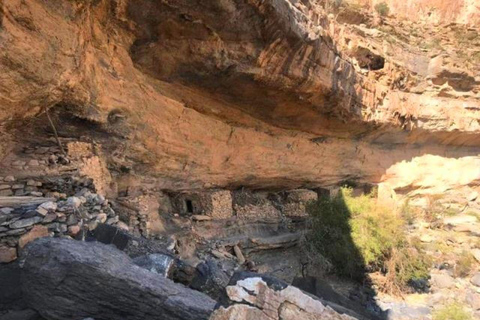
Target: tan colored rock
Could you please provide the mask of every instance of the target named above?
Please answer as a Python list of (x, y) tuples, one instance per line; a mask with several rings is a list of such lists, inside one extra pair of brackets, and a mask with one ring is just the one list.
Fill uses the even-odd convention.
[(121, 221), (120, 221), (115, 225), (120, 229), (128, 232), (130, 228), (129, 227), (127, 224)]
[(471, 252), (473, 256), (477, 261), (478, 262), (480, 263), (480, 249), (472, 249)]
[(212, 219), (212, 217), (211, 216), (203, 215), (193, 215), (192, 218), (195, 221), (211, 221)]
[(110, 172), (107, 168), (106, 161), (103, 155), (99, 156), (97, 155), (93, 155), (89, 157), (82, 157), (80, 167), (80, 174), (87, 177), (92, 179), (94, 183), (97, 193), (104, 196), (110, 195), (114, 194), (114, 190), (112, 190), (112, 180)]
[(103, 213), (99, 213), (97, 217), (97, 220), (101, 223), (105, 223), (107, 220), (107, 214)]
[(268, 193), (253, 193), (249, 191), (240, 190), (240, 191), (234, 192), (234, 203), (233, 207), (237, 217), (244, 219), (257, 219), (280, 220), (282, 217), (280, 210), (274, 206), (272, 202), (268, 198)]
[(240, 264), (244, 264), (246, 260), (242, 252), (242, 251), (238, 245), (234, 245), (233, 249), (234, 249), (235, 256), (236, 256), (239, 263)]
[(227, 308), (221, 307), (212, 314), (209, 320), (250, 320), (254, 319), (259, 320), (265, 320), (269, 319), (262, 311), (261, 309), (256, 308), (243, 304), (236, 304)]
[[(125, 201), (124, 205), (126, 205), (129, 209), (134, 210), (135, 214), (142, 221), (139, 226), (143, 231), (143, 236), (153, 236), (158, 235), (165, 231), (164, 225), (160, 215), (160, 211), (161, 205), (159, 202), (159, 197), (150, 193), (149, 195), (141, 195), (133, 197)], [(130, 226), (135, 222), (135, 217), (131, 216), (131, 221)]]
[(68, 156), (73, 159), (86, 157), (85, 158), (93, 156), (93, 144), (89, 143), (74, 141), (75, 142), (70, 142), (67, 144)]
[(15, 248), (8, 247), (4, 246), (0, 246), (0, 263), (8, 263), (13, 261), (17, 259), (17, 252)]
[(472, 191), (471, 193), (467, 195), (467, 200), (470, 201), (475, 201), (478, 197), (478, 192), (476, 191)]
[[(2, 19), (0, 37), (8, 43), (2, 51), (0, 89), (0, 151), (9, 150), (12, 145), (7, 136), (21, 136), (35, 141), (42, 138), (22, 134), (24, 119), (32, 120), (34, 128), (50, 126), (42, 110), (51, 107), (50, 113), (66, 131), (71, 129), (66, 123), (72, 118), (83, 121), (82, 135), (100, 144), (92, 156), (83, 157), (91, 151), (72, 145), (72, 155), (83, 164), (81, 173), (93, 179), (99, 193), (115, 193), (115, 184), (107, 168), (138, 174), (160, 189), (179, 190), (246, 187), (263, 188), (298, 188), (304, 186), (330, 186), (354, 177), (360, 182), (389, 183), (392, 189), (423, 189), (444, 184), (446, 188), (470, 184), (478, 178), (479, 118), (476, 80), (471, 92), (450, 91), (452, 77), (440, 86), (426, 81), (431, 53), (425, 53), (413, 46), (388, 44), (378, 31), (358, 26), (354, 30), (329, 18), (319, 1), (274, 1), (266, 5), (258, 0), (231, 6), (222, 1), (178, 0), (173, 8), (162, 2), (124, 0), (116, 3), (105, 1), (92, 6), (83, 2), (62, 0), (56, 2), (11, 0), (2, 2), (2, 12), (8, 12), (8, 19)], [(429, 22), (454, 21), (476, 24), (479, 10), (474, 0), (420, 0), (413, 3), (388, 0), (393, 15), (425, 18)], [(378, 71), (359, 66), (358, 46), (387, 60)], [(439, 69), (452, 70), (439, 60)], [(151, 229), (162, 229), (157, 220)], [(453, 75), (462, 75), (466, 70), (460, 70)]]
[(68, 227), (68, 231), (69, 235), (73, 237), (77, 235), (80, 231), (81, 230), (80, 226), (76, 225), (73, 225)]
[(455, 286), (455, 281), (451, 276), (446, 273), (443, 272), (441, 273), (432, 274), (431, 276), (432, 282), (435, 287), (439, 289), (451, 288)]
[[(477, 24), (480, 20), (480, 10), (478, 7), (478, 2), (475, 0), (451, 0), (447, 1), (441, 0), (426, 0), (404, 1), (404, 2), (393, 0), (383, 0), (381, 1), (387, 3), (391, 14), (402, 19), (407, 19), (411, 21), (417, 21), (422, 20), (433, 24), (454, 22), (461, 23), (466, 23), (472, 25)], [(355, 2), (373, 7), (379, 2), (368, 0), (352, 0)]]
[(312, 320), (335, 319), (356, 319), (348, 315), (339, 313), (327, 306), (307, 295), (297, 288), (290, 286), (280, 290), (271, 289), (260, 277), (253, 277), (238, 281), (235, 285), (226, 287), (227, 294), (230, 300), (243, 304), (235, 304), (226, 309), (220, 308), (211, 316), (210, 320), (227, 320), (248, 319), (271, 320), (286, 320), (305, 319)]
[(40, 225), (35, 225), (29, 232), (20, 237), (18, 245), (19, 245), (19, 248), (23, 248), (25, 245), (34, 240), (38, 238), (45, 237), (49, 236), (48, 228), (46, 226)]
[(434, 239), (433, 235), (425, 234), (420, 237), (420, 241), (424, 242), (425, 243), (429, 243), (433, 241)]
[(232, 199), (231, 192), (227, 190), (223, 190), (221, 191), (214, 191), (208, 195), (210, 198), (209, 205), (207, 205), (205, 213), (215, 219), (227, 219), (233, 216)]
[(478, 220), (475, 216), (467, 215), (457, 215), (459, 216), (448, 217), (444, 218), (444, 222), (445, 224), (449, 224), (454, 226), (466, 224), (473, 224), (478, 222)]

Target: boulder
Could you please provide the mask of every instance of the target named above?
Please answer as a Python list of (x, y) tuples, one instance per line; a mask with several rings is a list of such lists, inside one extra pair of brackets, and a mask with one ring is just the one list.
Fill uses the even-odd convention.
[(269, 277), (245, 273), (237, 273), (231, 279), (234, 284), (227, 286), (226, 291), (229, 299), (234, 303), (241, 303), (232, 305), (227, 308), (221, 307), (212, 315), (211, 320), (245, 320), (249, 319), (264, 320), (284, 320), (307, 319), (311, 320), (336, 319), (356, 319), (348, 315), (340, 313), (325, 305), (320, 301), (304, 293), (299, 289)]
[(475, 291), (470, 291), (466, 293), (465, 298), (465, 302), (474, 310), (480, 310), (480, 293), (474, 292)]
[(73, 208), (79, 208), (81, 206), (82, 202), (82, 200), (78, 197), (69, 197), (66, 202), (67, 205)]
[(224, 296), (225, 288), (229, 283), (231, 275), (224, 269), (221, 262), (211, 259), (210, 259), (205, 262), (199, 264), (196, 269), (197, 273), (190, 286), (194, 289), (203, 292), (207, 294), (211, 297), (217, 300)]
[(133, 260), (134, 263), (139, 266), (150, 271), (161, 275), (164, 277), (168, 277), (170, 271), (175, 261), (173, 257), (165, 254), (158, 253), (156, 254), (149, 254), (144, 256), (138, 257)]
[(67, 239), (49, 238), (42, 238), (27, 245), (24, 252), (24, 263), (21, 276), (24, 298), (28, 305), (39, 313), (42, 317), (53, 320), (59, 319), (82, 319), (90, 317), (96, 319), (119, 319), (132, 320), (149, 319), (153, 320), (198, 319), (208, 319), (215, 306), (216, 302), (204, 294), (194, 291), (135, 265), (129, 257), (114, 247), (95, 242), (84, 242)]
[(455, 281), (449, 274), (445, 273), (441, 273), (437, 274), (432, 274), (431, 279), (432, 277), (432, 282), (433, 286), (439, 289), (451, 288), (455, 285)]

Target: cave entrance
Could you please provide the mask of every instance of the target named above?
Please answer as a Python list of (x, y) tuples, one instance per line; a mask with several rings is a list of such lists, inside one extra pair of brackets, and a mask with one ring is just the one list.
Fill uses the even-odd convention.
[(383, 57), (374, 53), (368, 49), (363, 47), (358, 47), (355, 52), (354, 56), (358, 62), (359, 66), (363, 69), (374, 70), (379, 70), (384, 68), (385, 60)]
[(192, 200), (187, 199), (186, 198), (185, 203), (186, 212), (190, 214), (193, 214), (193, 204)]

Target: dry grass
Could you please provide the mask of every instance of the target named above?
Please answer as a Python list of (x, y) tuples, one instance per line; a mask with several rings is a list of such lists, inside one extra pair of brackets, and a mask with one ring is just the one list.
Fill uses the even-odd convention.
[(432, 319), (435, 320), (469, 320), (473, 319), (470, 313), (466, 309), (464, 305), (458, 302), (453, 302), (439, 309), (433, 313)]

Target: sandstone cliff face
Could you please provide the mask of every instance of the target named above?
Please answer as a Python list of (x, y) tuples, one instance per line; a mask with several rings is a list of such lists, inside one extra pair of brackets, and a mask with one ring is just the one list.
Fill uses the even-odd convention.
[[(107, 156), (108, 166), (118, 184), (141, 180), (169, 190), (220, 187), (282, 188), (328, 186), (350, 179), (362, 183), (383, 183), (388, 190), (424, 187), (424, 183), (415, 178), (398, 180), (406, 172), (421, 172), (448, 187), (477, 183), (480, 173), (468, 168), (478, 168), (480, 139), (479, 79), (475, 77), (475, 45), (478, 40), (477, 30), (454, 25), (437, 30), (429, 24), (418, 25), (389, 18), (381, 23), (366, 10), (355, 12), (348, 8), (328, 14), (323, 1), (261, 0), (163, 1), (142, 0), (64, 1), (58, 0), (38, 1), (5, 0), (0, 5), (0, 131), (0, 155), (7, 157), (25, 144), (38, 143), (52, 137), (45, 110), (51, 115), (62, 139), (72, 138), (96, 142)], [(459, 11), (451, 12), (441, 0), (438, 5), (444, 21), (475, 22), (478, 16), (475, 5), (466, 2)], [(393, 11), (409, 16), (419, 5), (426, 6), (428, 1), (406, 1), (410, 6), (391, 5)], [(419, 48), (423, 36), (429, 32), (438, 36), (442, 48)], [(449, 37), (466, 33), (473, 35), (460, 47)], [(404, 38), (402, 32), (405, 28), (420, 29), (418, 37)], [(466, 176), (445, 175), (445, 163), (449, 169)]]
[(430, 23), (449, 22), (454, 22), (475, 25), (480, 20), (480, 8), (476, 0), (412, 0), (408, 1), (382, 0), (358, 0), (357, 3), (368, 5), (372, 8), (375, 4), (383, 2), (387, 3), (391, 9), (392, 13), (398, 16), (412, 20), (421, 19)]

